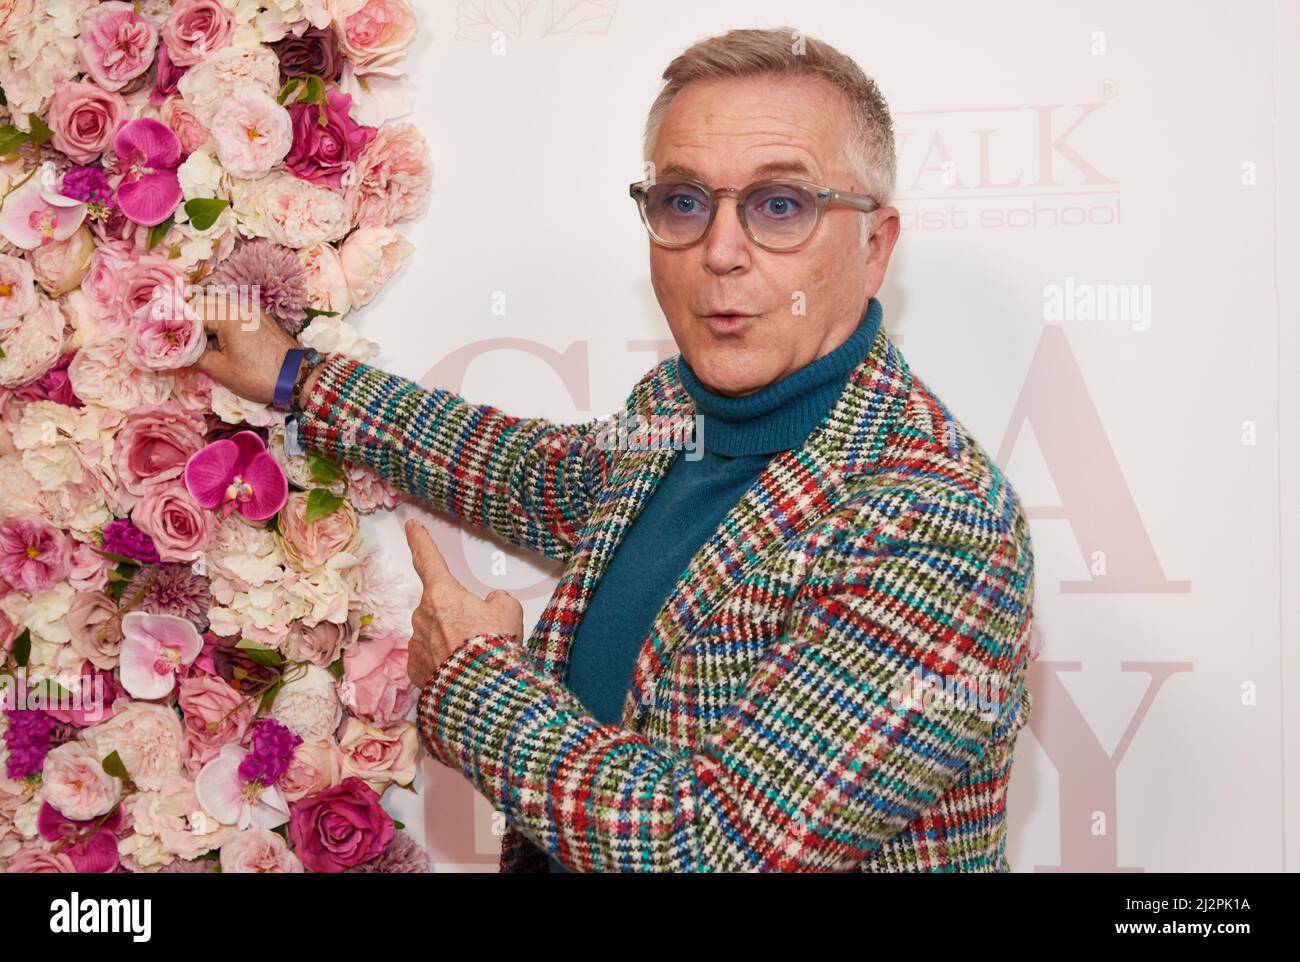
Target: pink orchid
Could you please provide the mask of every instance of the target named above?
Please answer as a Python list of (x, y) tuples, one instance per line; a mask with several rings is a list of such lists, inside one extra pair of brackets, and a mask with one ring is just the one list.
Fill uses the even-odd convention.
[(230, 437), (215, 441), (191, 456), (186, 463), (184, 481), (187, 490), (200, 506), (211, 509), (220, 507), (224, 518), (237, 510), (246, 519), (252, 521), (266, 520), (281, 510), (288, 498), (288, 483), (283, 469), (267, 451), (261, 437), (253, 431), (240, 431)]
[(37, 814), (37, 829), (42, 839), (52, 843), (51, 849), (68, 855), (78, 873), (110, 873), (116, 871), (120, 863), (116, 832), (120, 829), (123, 819), (122, 807), (118, 805), (105, 817), (80, 821), (66, 818), (47, 802), (43, 802)]
[(272, 829), (290, 821), (290, 806), (275, 785), (263, 786), (259, 780), (245, 780), (241, 778), (239, 769), (248, 751), (234, 744), (226, 744), (217, 756), (205, 764), (194, 779), (195, 795), (201, 807), (221, 824), (235, 826), (242, 829), (252, 826)]
[(120, 682), (132, 697), (140, 699), (155, 699), (165, 697), (173, 691), (177, 673), (181, 667), (191, 665), (202, 651), (203, 641), (193, 623), (182, 617), (170, 615), (152, 615), (139, 611), (131, 611), (122, 618), (123, 639), (120, 648)]
[(125, 216), (137, 224), (152, 226), (162, 223), (177, 209), (183, 197), (177, 171), (182, 159), (180, 142), (174, 133), (160, 121), (150, 118), (140, 118), (123, 124), (116, 134), (114, 147), (119, 169), (123, 175), (117, 189), (117, 202)]
[(52, 163), (47, 161), (21, 186), (4, 198), (0, 216), (0, 234), (11, 243), (24, 250), (34, 250), (50, 243), (66, 240), (78, 230), (85, 218), (87, 210), (86, 204), (60, 193), (56, 187), (57, 176)]

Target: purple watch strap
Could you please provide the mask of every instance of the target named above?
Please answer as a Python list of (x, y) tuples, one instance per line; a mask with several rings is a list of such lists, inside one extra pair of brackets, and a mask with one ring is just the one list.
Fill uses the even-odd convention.
[(306, 352), (306, 348), (296, 347), (287, 351), (278, 376), (274, 393), (273, 406), (286, 410), (290, 407), (292, 391), (300, 365)]

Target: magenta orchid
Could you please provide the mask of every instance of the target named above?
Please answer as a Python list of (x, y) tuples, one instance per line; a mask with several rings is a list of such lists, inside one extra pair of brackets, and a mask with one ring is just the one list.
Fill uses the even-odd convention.
[(181, 144), (175, 134), (164, 124), (152, 118), (141, 118), (124, 123), (115, 135), (114, 150), (122, 177), (117, 189), (117, 203), (127, 218), (142, 226), (155, 226), (166, 220), (178, 207), (183, 197), (177, 170), (182, 160)]
[(123, 639), (120, 648), (120, 682), (132, 697), (139, 699), (157, 699), (169, 695), (174, 689), (177, 674), (182, 667), (192, 664), (202, 651), (203, 641), (193, 623), (182, 617), (170, 615), (154, 615), (132, 610), (124, 616), (121, 623)]
[(0, 235), (17, 247), (26, 250), (34, 250), (50, 243), (65, 240), (76, 232), (86, 217), (87, 207), (85, 203), (64, 195), (57, 188), (57, 177), (53, 164), (47, 161), (29, 177), (27, 181), (4, 197), (0, 209)]
[(185, 487), (200, 506), (211, 509), (219, 508), (225, 518), (236, 510), (248, 521), (261, 521), (270, 518), (282, 509), (288, 499), (288, 483), (285, 473), (273, 456), (268, 453), (260, 436), (254, 431), (241, 431), (229, 437), (213, 442), (191, 456), (187, 461), (184, 474)]

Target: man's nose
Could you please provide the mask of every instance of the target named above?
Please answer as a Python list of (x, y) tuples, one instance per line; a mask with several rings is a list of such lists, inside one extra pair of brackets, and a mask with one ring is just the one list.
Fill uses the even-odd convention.
[(740, 221), (738, 204), (735, 198), (726, 195), (718, 200), (719, 207), (704, 242), (706, 266), (714, 273), (723, 274), (747, 265), (750, 257), (749, 245), (750, 241)]

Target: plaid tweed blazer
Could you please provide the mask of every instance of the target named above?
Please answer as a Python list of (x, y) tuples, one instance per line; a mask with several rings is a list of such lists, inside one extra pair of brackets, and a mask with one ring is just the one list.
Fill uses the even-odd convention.
[[(615, 550), (675, 458), (672, 447), (617, 451), (598, 437), (619, 415), (569, 425), (517, 417), (332, 354), (304, 407), (302, 434), (308, 450), (369, 465), (395, 486), (465, 522), (565, 563), (563, 572), (529, 639), (484, 633), (470, 638), (432, 673), (418, 699), (419, 740), (435, 758), (460, 770), (507, 820), (499, 870), (546, 872), (548, 851), (573, 871), (1006, 871), (1006, 801), (1014, 744), (1032, 709), (1026, 682), (1034, 577), (1029, 525), (1017, 495), (991, 458), (910, 368), (883, 328), (831, 409), (801, 447), (776, 455), (682, 572), (642, 644), (619, 726), (600, 724), (561, 681), (576, 627)], [(628, 417), (690, 417), (694, 405), (678, 378), (679, 354), (643, 375), (625, 402)]]

